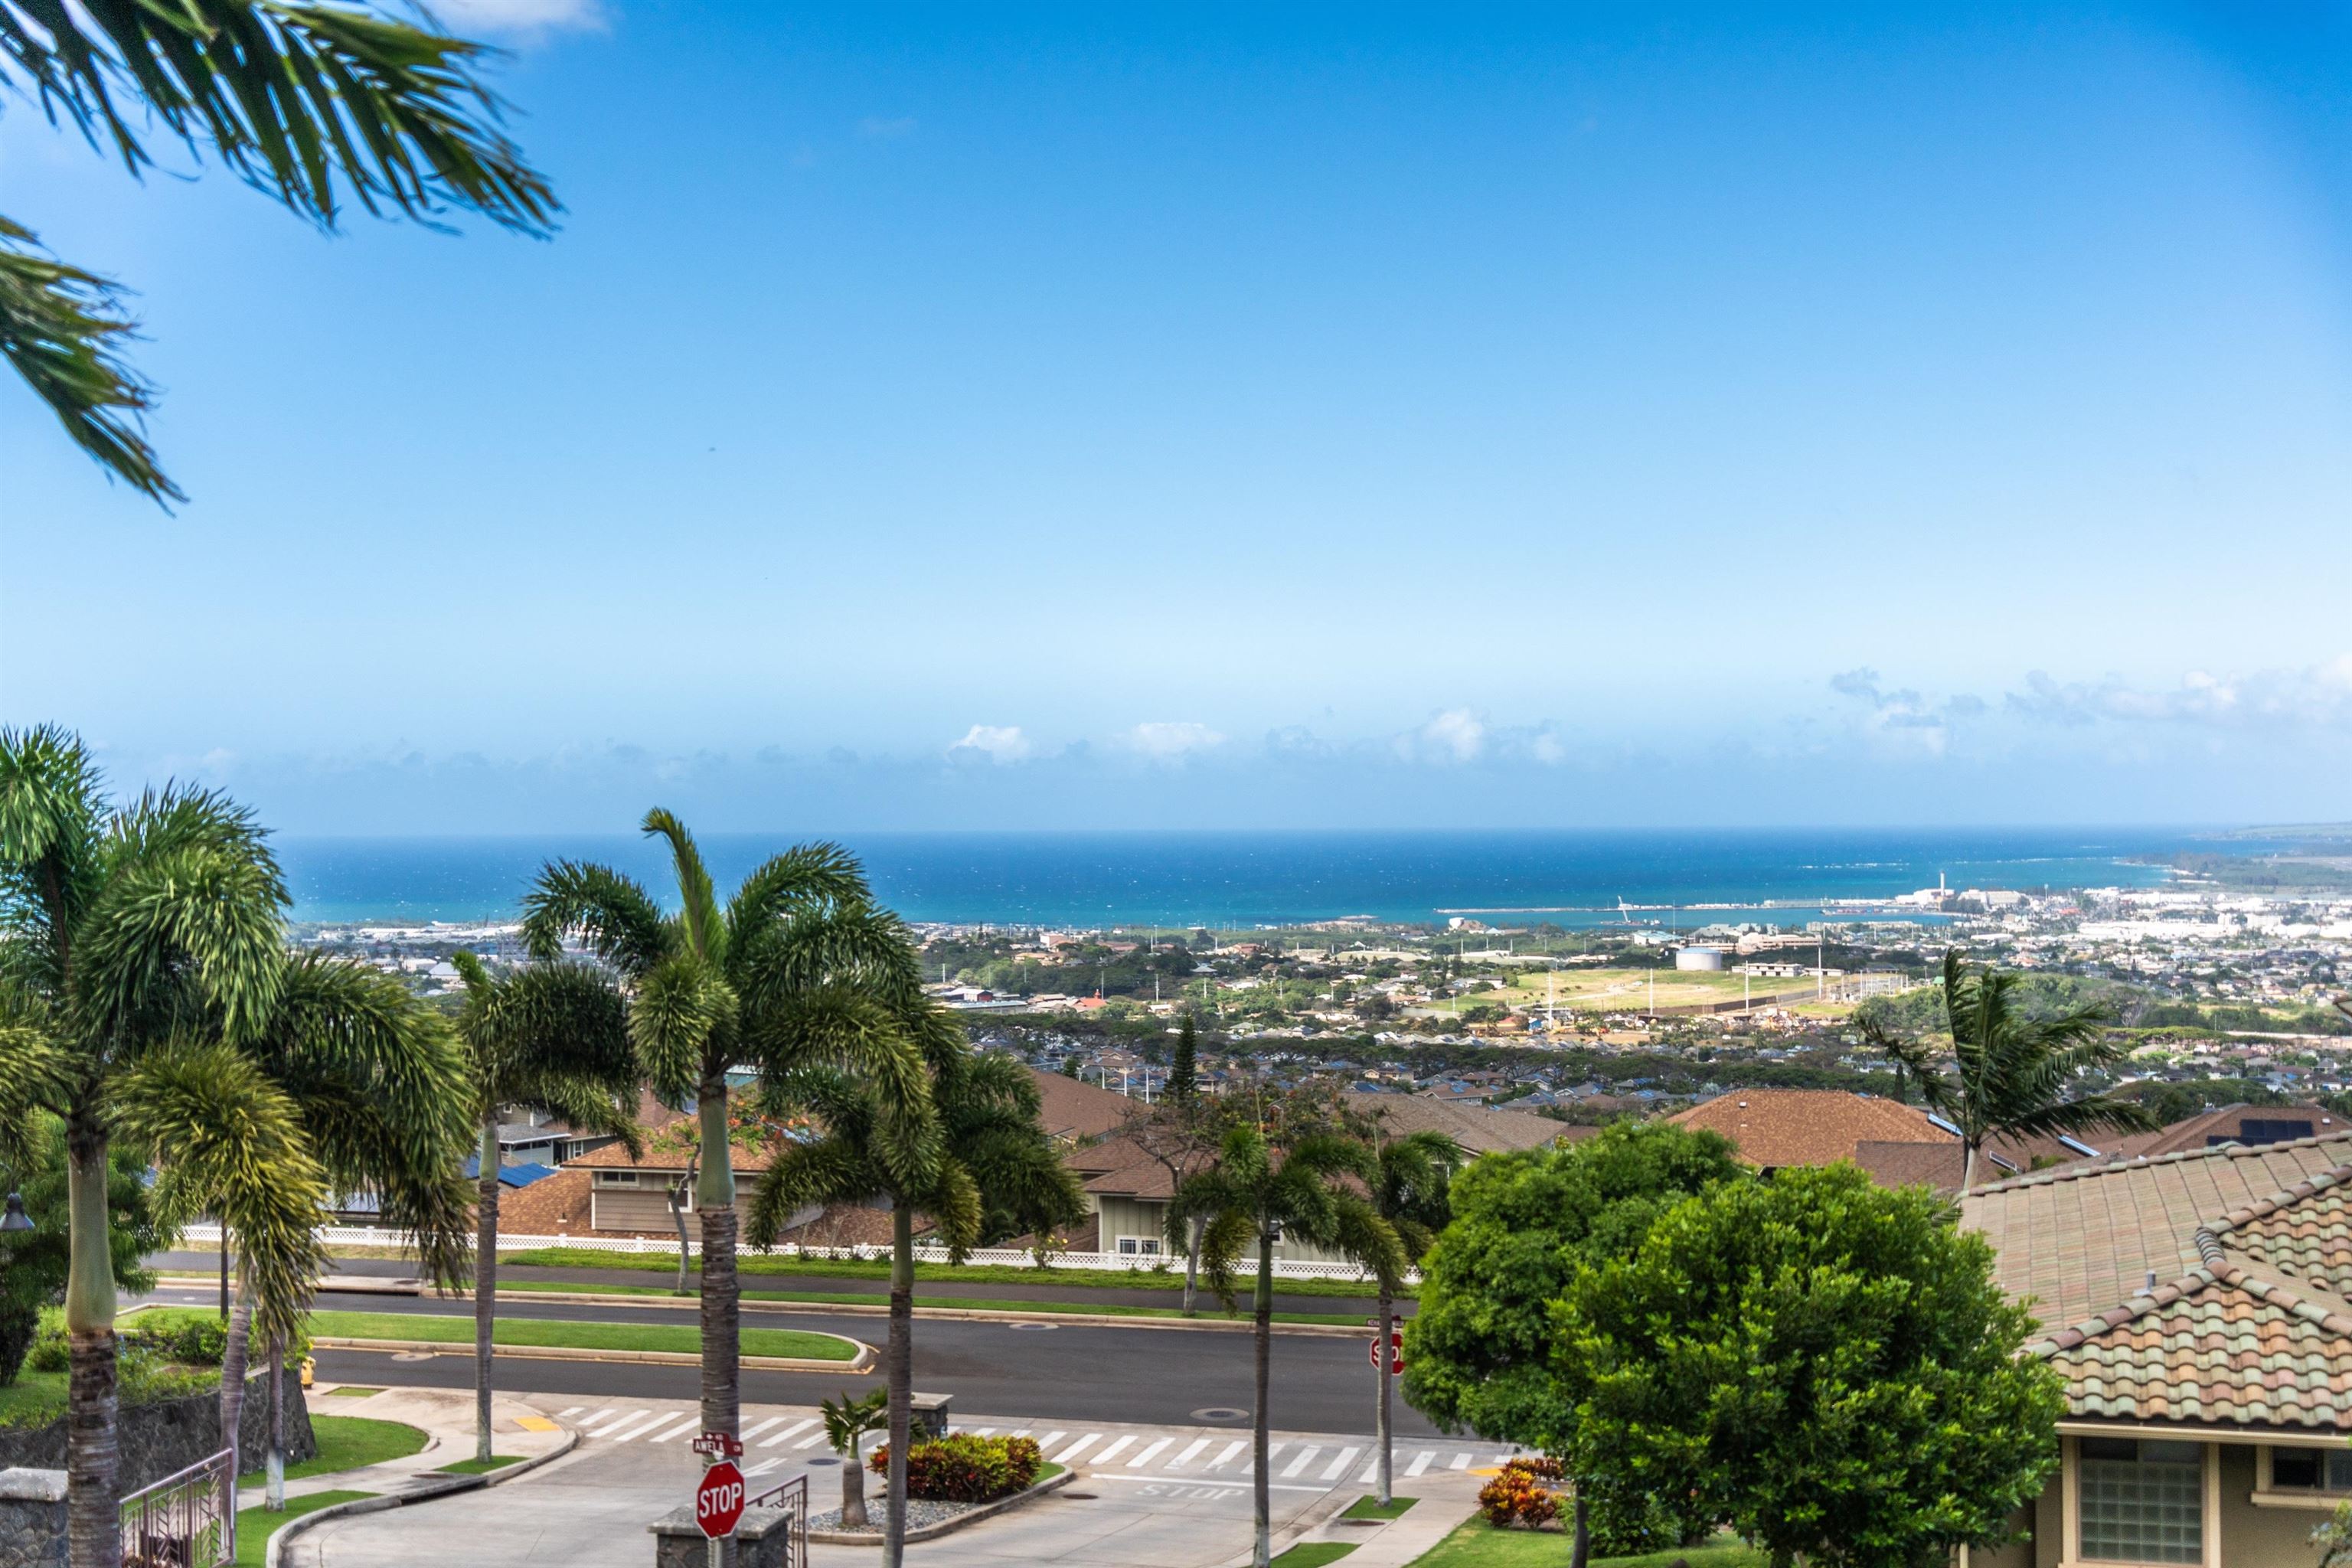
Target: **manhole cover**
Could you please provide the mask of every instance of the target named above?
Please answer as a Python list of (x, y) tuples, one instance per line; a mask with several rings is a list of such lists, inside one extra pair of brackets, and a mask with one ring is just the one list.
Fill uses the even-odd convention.
[(812, 1466), (839, 1466), (842, 1462), (838, 1458), (813, 1458), (805, 1462)]
[(1051, 1331), (1056, 1330), (1060, 1325), (1052, 1323), (1017, 1322), (1007, 1325), (1016, 1331)]
[(1191, 1415), (1193, 1419), (1205, 1422), (1229, 1422), (1247, 1419), (1250, 1414), (1247, 1410), (1230, 1407), (1208, 1407), (1192, 1411)]

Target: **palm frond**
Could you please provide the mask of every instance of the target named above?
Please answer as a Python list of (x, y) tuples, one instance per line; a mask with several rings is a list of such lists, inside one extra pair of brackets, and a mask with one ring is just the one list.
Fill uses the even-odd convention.
[(837, 844), (820, 842), (793, 847), (763, 862), (740, 883), (727, 907), (726, 923), (735, 941), (747, 942), (780, 924), (871, 902), (867, 883), (856, 860)]
[(718, 1041), (732, 1038), (737, 1013), (735, 996), (713, 967), (689, 950), (665, 960), (644, 975), (628, 1012), (628, 1031), (638, 1058), (656, 1091), (668, 1100), (694, 1091), (710, 1068)]
[(882, 1189), (883, 1174), (854, 1139), (836, 1134), (784, 1149), (759, 1180), (746, 1227), (746, 1238), (755, 1248), (771, 1248), (793, 1215), (808, 1205), (865, 1202)]
[(136, 122), (150, 120), (196, 156), (209, 149), (238, 175), (313, 221), (333, 227), (346, 187), (365, 210), (429, 221), (450, 208), (469, 209), (521, 233), (544, 234), (561, 209), (545, 180), (499, 127), (504, 107), (478, 74), (494, 50), (361, 7), (268, 0), (89, 0), (72, 7), (55, 0), (21, 0), (0, 10), (0, 62), (13, 86), (36, 97), (51, 120), (72, 123), (95, 146), (110, 146), (133, 174), (154, 163)]
[(677, 944), (674, 927), (666, 921), (654, 900), (640, 885), (607, 867), (560, 859), (545, 867), (523, 901), (523, 933), (531, 956), (544, 961), (562, 957), (565, 937), (578, 935), (590, 952), (630, 978), (640, 977), (670, 955)]
[(327, 1175), (306, 1138), (299, 1107), (250, 1057), (225, 1044), (181, 1041), (152, 1048), (113, 1077), (108, 1096), (117, 1131), (143, 1147), (165, 1174), (164, 1195), (183, 1207), (202, 1206), (220, 1215), (236, 1233), (247, 1281), (255, 1297), (257, 1322), (264, 1332), (293, 1335), (326, 1258), (316, 1229), (325, 1216)]
[(713, 883), (692, 835), (674, 814), (661, 808), (654, 808), (643, 818), (642, 830), (646, 836), (662, 837), (669, 846), (682, 907), (680, 916), (689, 952), (723, 971), (726, 960), (727, 931), (718, 908)]
[(9, 220), (0, 217), (0, 353), (79, 446), (109, 474), (158, 502), (184, 500), (184, 493), (166, 476), (143, 431), (144, 417), (155, 402), (155, 390), (118, 351), (137, 333), (125, 307), (126, 290), (110, 279), (56, 259), (40, 247), (37, 234)]

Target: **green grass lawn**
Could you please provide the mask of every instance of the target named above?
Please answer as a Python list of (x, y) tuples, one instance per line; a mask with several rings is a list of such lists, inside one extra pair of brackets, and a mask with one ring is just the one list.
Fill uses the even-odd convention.
[[(699, 1325), (576, 1322), (501, 1317), (495, 1325), (494, 1342), (505, 1345), (598, 1350), (670, 1352), (695, 1355), (700, 1349)], [(306, 1326), (314, 1338), (367, 1339), (471, 1345), (476, 1329), (471, 1315), (322, 1311), (310, 1314)], [(803, 1358), (845, 1362), (855, 1359), (856, 1348), (842, 1339), (801, 1331), (748, 1328), (741, 1330), (740, 1352), (746, 1355)], [(194, 1310), (188, 1309), (164, 1309), (165, 1313)]]
[(1366, 1495), (1349, 1506), (1341, 1516), (1345, 1520), (1368, 1520), (1391, 1521), (1400, 1517), (1415, 1505), (1417, 1499), (1404, 1496), (1393, 1496), (1391, 1503), (1384, 1508), (1374, 1496)]
[[(356, 1417), (319, 1415), (310, 1421), (318, 1447), (317, 1457), (288, 1468), (287, 1476), (291, 1479), (343, 1471), (417, 1453), (426, 1446), (428, 1435), (421, 1429), (397, 1422)], [(257, 1468), (239, 1478), (241, 1484), (257, 1484), (264, 1476)]]
[(326, 1391), (329, 1397), (367, 1397), (382, 1392), (383, 1388), (359, 1385), (341, 1385)]
[[(1102, 1303), (1061, 1303), (1026, 1300), (1002, 1300), (918, 1295), (918, 1305), (1001, 1311), (1048, 1312), (1063, 1310), (1092, 1315), (1182, 1320), (1181, 1310), (1173, 1307), (1152, 1307)], [(501, 1293), (540, 1291), (586, 1294), (608, 1294), (671, 1298), (676, 1292), (664, 1287), (622, 1286), (578, 1281), (529, 1281), (503, 1288)], [(741, 1292), (741, 1300), (878, 1307), (888, 1305), (887, 1294), (751, 1290)], [(1275, 1322), (1360, 1325), (1364, 1320), (1361, 1313), (1307, 1313), (1277, 1311), (1272, 1315)], [(1247, 1321), (1246, 1309), (1225, 1312), (1204, 1292), (1197, 1317)]]
[(1272, 1561), (1275, 1568), (1320, 1568), (1353, 1552), (1358, 1548), (1354, 1543), (1334, 1542), (1302, 1542), (1274, 1557)]
[(25, 1368), (15, 1382), (0, 1388), (0, 1426), (42, 1426), (64, 1413), (66, 1407), (68, 1377), (67, 1373), (43, 1373)]
[[(960, 1266), (918, 1262), (917, 1281), (1071, 1286), (1093, 1289), (1155, 1289), (1181, 1293), (1184, 1282), (1181, 1268), (1165, 1272), (970, 1264)], [(518, 1266), (624, 1269), (676, 1275), (676, 1255), (611, 1253), (587, 1248), (556, 1247), (501, 1255), (501, 1263)], [(890, 1269), (887, 1260), (815, 1259), (768, 1256), (746, 1250), (739, 1254), (738, 1266), (740, 1274), (887, 1279)], [(1283, 1279), (1276, 1287), (1282, 1294), (1368, 1299), (1374, 1293), (1371, 1283)]]
[(339, 1503), (360, 1500), (375, 1494), (355, 1490), (331, 1490), (288, 1499), (284, 1511), (274, 1513), (257, 1506), (237, 1510), (237, 1553), (234, 1561), (237, 1568), (264, 1568), (268, 1540), (282, 1525), (298, 1517)]
[[(1474, 1516), (1415, 1562), (1412, 1568), (1558, 1568), (1567, 1561), (1569, 1543), (1560, 1532), (1495, 1528)], [(1767, 1568), (1765, 1556), (1743, 1545), (1733, 1543), (1702, 1546), (1633, 1556), (1593, 1559), (1592, 1568), (1664, 1568), (1678, 1558), (1686, 1559), (1692, 1568)]]
[(472, 1458), (438, 1468), (437, 1473), (455, 1475), (477, 1475), (504, 1468), (522, 1461), (522, 1456), (495, 1455), (488, 1461)]

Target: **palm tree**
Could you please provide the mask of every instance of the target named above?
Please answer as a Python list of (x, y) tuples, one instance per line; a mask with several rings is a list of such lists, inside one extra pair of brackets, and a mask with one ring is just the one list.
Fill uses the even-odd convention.
[(1175, 1193), (1167, 1221), (1171, 1238), (1196, 1215), (1207, 1217), (1199, 1247), (1209, 1283), (1230, 1310), (1234, 1303), (1233, 1275), (1248, 1247), (1255, 1247), (1254, 1462), (1255, 1568), (1268, 1568), (1270, 1554), (1269, 1490), (1266, 1471), (1274, 1246), (1286, 1237), (1335, 1252), (1373, 1273), (1386, 1294), (1397, 1290), (1406, 1261), (1396, 1232), (1366, 1194), (1380, 1175), (1371, 1152), (1359, 1141), (1319, 1130), (1269, 1135), (1260, 1127), (1242, 1126), (1228, 1132), (1215, 1163), (1187, 1177)]
[(167, 786), (114, 809), (87, 751), (64, 731), (0, 731), (0, 1016), (10, 1026), (0, 1101), (38, 1106), (64, 1122), (68, 1154), (68, 1551), (73, 1568), (119, 1568), (115, 1303), (106, 1181), (114, 1143), (145, 1152), (160, 1167), (156, 1206), (169, 1219), (212, 1211), (236, 1234), (251, 1319), (274, 1344), (295, 1330), (323, 1259), (315, 1231), (331, 1189), (373, 1185), (389, 1223), (414, 1231), (425, 1266), (445, 1279), (464, 1274), (464, 1193), (454, 1168), (468, 1132), (461, 1057), (448, 1030), (394, 977), (312, 956), (289, 959), (283, 943), (284, 882), (250, 814), (213, 793)]
[(556, 960), (571, 938), (609, 970), (621, 991), (639, 1068), (665, 1103), (695, 1105), (698, 1141), (694, 1198), (700, 1226), (701, 1415), (703, 1431), (737, 1436), (740, 1423), (738, 1219), (730, 1138), (729, 1070), (746, 1066), (764, 1081), (819, 1066), (854, 1071), (887, 1086), (878, 1115), (896, 1131), (891, 1158), (919, 1157), (930, 1112), (924, 1049), (946, 1025), (922, 996), (919, 966), (899, 921), (876, 907), (857, 862), (834, 844), (810, 844), (772, 858), (749, 875), (722, 909), (694, 838), (670, 812), (648, 812), (642, 829), (668, 845), (677, 888), (677, 912), (666, 914), (641, 885), (606, 867), (562, 860), (547, 867), (525, 901), (524, 934), (536, 959)]
[(1969, 967), (1957, 950), (1948, 950), (1941, 973), (1942, 997), (1952, 1037), (1952, 1069), (1949, 1076), (1926, 1042), (1897, 1037), (1874, 1016), (1861, 1023), (1864, 1039), (1915, 1079), (1924, 1103), (1957, 1127), (1963, 1143), (1962, 1192), (1973, 1188), (1983, 1147), (1993, 1139), (2071, 1134), (2106, 1129), (2139, 1131), (2158, 1125), (2153, 1110), (2137, 1102), (2105, 1094), (2068, 1095), (2071, 1086), (2081, 1074), (2110, 1068), (2128, 1057), (2128, 1042), (2108, 1037), (2109, 1015), (2095, 1005), (2034, 1018), (2020, 1005), (2017, 973)]
[(870, 1523), (865, 1503), (863, 1436), (887, 1424), (887, 1388), (872, 1390), (867, 1395), (856, 1399), (845, 1392), (836, 1399), (821, 1399), (821, 1410), (827, 1445), (843, 1458), (843, 1497), (839, 1521), (844, 1529), (867, 1529)]
[[(298, 0), (168, 0), (164, 3), (0, 5), (0, 81), (138, 174), (154, 162), (142, 135), (158, 134), (199, 160), (208, 152), (246, 182), (330, 232), (338, 227), (343, 189), (368, 211), (430, 221), (451, 208), (470, 210), (523, 234), (544, 235), (560, 209), (547, 183), (499, 127), (503, 107), (477, 74), (485, 47), (372, 9)], [(108, 471), (157, 501), (184, 499), (140, 431), (155, 393), (118, 353), (136, 325), (123, 313), (123, 289), (108, 278), (49, 258), (30, 229), (0, 217), (0, 351), (75, 441)]]
[[(1383, 1116), (1376, 1110), (1369, 1119), (1375, 1174), (1370, 1184), (1371, 1205), (1395, 1232), (1406, 1260), (1417, 1265), (1450, 1218), (1447, 1188), (1461, 1162), (1461, 1151), (1452, 1140), (1435, 1131), (1420, 1131), (1398, 1139), (1386, 1136)], [(1385, 1507), (1392, 1501), (1391, 1407), (1393, 1375), (1389, 1348), (1393, 1335), (1393, 1293), (1385, 1276), (1376, 1280), (1378, 1324), (1376, 1430), (1380, 1445), (1378, 1501)]]
[(771, 1084), (771, 1109), (810, 1116), (824, 1129), (821, 1136), (785, 1148), (762, 1179), (751, 1216), (752, 1241), (769, 1247), (793, 1213), (807, 1205), (887, 1198), (892, 1208), (893, 1245), (886, 1370), (889, 1449), (883, 1563), (892, 1568), (902, 1561), (907, 1510), (907, 1452), (911, 1435), (911, 1342), (915, 1213), (929, 1215), (953, 1261), (993, 1235), (1047, 1230), (1085, 1212), (1078, 1190), (1042, 1128), (1039, 1094), (1026, 1068), (1009, 1056), (973, 1052), (944, 1015), (924, 1042), (930, 1079), (923, 1115), (889, 1115), (892, 1085), (837, 1072), (808, 1071)]
[(576, 1131), (619, 1135), (633, 1156), (642, 1150), (635, 1116), (638, 1078), (622, 1000), (602, 975), (583, 964), (533, 963), (494, 979), (474, 953), (459, 951), (453, 959), (467, 989), (457, 1031), (467, 1053), (475, 1097), (472, 1110), (480, 1131), (476, 1206), (475, 1288), (478, 1459), (487, 1465), (492, 1458), (491, 1403), (500, 1160), (499, 1131), (501, 1108), (520, 1105), (559, 1116)]

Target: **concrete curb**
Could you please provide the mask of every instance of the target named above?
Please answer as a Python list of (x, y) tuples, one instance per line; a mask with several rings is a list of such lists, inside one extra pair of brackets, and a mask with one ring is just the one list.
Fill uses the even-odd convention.
[[(1362, 1493), (1360, 1488), (1341, 1485), (1310, 1505), (1284, 1528), (1273, 1533), (1270, 1539), (1270, 1557), (1277, 1557), (1323, 1527), (1332, 1518), (1352, 1505)], [(1255, 1547), (1222, 1562), (1218, 1568), (1248, 1568), (1255, 1561)]]
[[(493, 1345), (494, 1356), (578, 1362), (699, 1366), (701, 1356), (692, 1352), (575, 1349), (567, 1347)], [(862, 1373), (874, 1366), (878, 1355), (874, 1347), (841, 1335), (824, 1335), (856, 1347), (857, 1354), (845, 1361), (748, 1355), (739, 1358), (741, 1367), (761, 1370)], [(321, 1336), (311, 1341), (314, 1349), (471, 1355), (474, 1347), (444, 1342), (424, 1342)]]
[(284, 1553), (289, 1542), (315, 1526), (332, 1520), (390, 1510), (499, 1485), (542, 1467), (568, 1454), (579, 1444), (578, 1431), (565, 1427), (562, 1443), (548, 1452), (480, 1475), (438, 1477), (436, 1482), (404, 1492), (377, 1495), (322, 1508), (287, 1521), (271, 1535), (264, 1558), (266, 1568), (284, 1568)]
[[(904, 1540), (909, 1543), (942, 1537), (1066, 1487), (1079, 1478), (1081, 1470), (1071, 1468), (1020, 1492), (977, 1507), (953, 1518), (930, 1526), (907, 1531)], [(810, 1530), (806, 1538), (813, 1542), (879, 1547), (883, 1544), (880, 1531), (824, 1531)]]
[[(1048, 1322), (1071, 1326), (1164, 1329), (1207, 1331), (1251, 1331), (1255, 1325), (1247, 1319), (1124, 1316), (1094, 1313), (950, 1308), (919, 1305), (912, 1310), (916, 1319), (1004, 1322)], [(588, 1292), (511, 1290), (499, 1289), (498, 1298), (523, 1302), (698, 1309), (698, 1300), (669, 1297), (641, 1297)], [(887, 1317), (887, 1305), (743, 1300), (739, 1305), (745, 1311)], [(1277, 1323), (1271, 1324), (1272, 1333), (1312, 1337), (1364, 1338), (1370, 1331), (1351, 1325)]]

